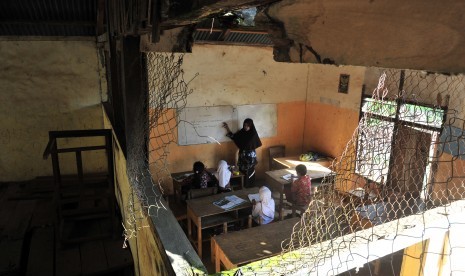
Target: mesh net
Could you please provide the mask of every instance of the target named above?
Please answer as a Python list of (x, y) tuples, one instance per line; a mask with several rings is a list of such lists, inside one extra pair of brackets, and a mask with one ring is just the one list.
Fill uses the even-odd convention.
[[(290, 238), (282, 243), (283, 253), (278, 257), (265, 260), (241, 267), (237, 273), (247, 275), (335, 275), (340, 274), (353, 275), (399, 275), (402, 261), (405, 257), (418, 259), (423, 264), (428, 253), (440, 255), (449, 262), (441, 273), (457, 275), (465, 272), (458, 256), (465, 249), (459, 237), (447, 236), (448, 244), (437, 252), (426, 247), (425, 241), (438, 232), (444, 234), (453, 227), (464, 223), (458, 218), (463, 211), (464, 183), (465, 168), (462, 164), (465, 152), (463, 94), (465, 90), (463, 76), (452, 76), (415, 71), (379, 70), (376, 74), (380, 78), (372, 91), (362, 102), (362, 115), (359, 124), (341, 157), (331, 165), (335, 175), (327, 176), (322, 182), (307, 209), (301, 216), (300, 222), (296, 225)], [(403, 249), (420, 242), (421, 254), (413, 255)], [(429, 275), (437, 275), (433, 271), (425, 272)], [(382, 262), (376, 263), (381, 257), (385, 257)], [(431, 264), (438, 269), (439, 263)], [(414, 274), (426, 273), (419, 270)]]
[[(358, 273), (361, 267), (365, 275), (399, 275), (402, 257), (416, 258), (423, 262), (427, 252), (417, 255), (408, 255), (404, 248), (427, 240), (432, 234), (431, 229), (448, 230), (456, 224), (454, 216), (464, 208), (457, 203), (463, 198), (465, 190), (463, 181), (465, 170), (462, 164), (465, 157), (465, 121), (463, 105), (465, 89), (464, 77), (405, 70), (366, 69), (372, 71), (375, 80), (372, 85), (367, 84), (367, 96), (362, 102), (362, 115), (358, 126), (343, 153), (330, 167), (335, 173), (323, 179), (309, 205), (288, 240), (282, 243), (283, 254), (244, 266), (235, 271), (239, 275), (279, 275), (294, 274), (330, 275)], [(138, 207), (131, 198), (128, 205), (130, 218), (125, 218), (131, 229), (125, 229), (126, 238), (130, 238), (137, 234), (137, 221), (143, 217), (144, 209), (150, 214), (164, 207), (160, 199), (166, 182), (171, 180), (167, 162), (169, 144), (176, 141), (175, 130), (179, 121), (176, 117), (186, 105), (186, 98), (193, 91), (188, 88), (189, 82), (184, 81), (182, 67), (183, 55), (148, 53), (147, 60), (149, 99), (148, 121), (141, 117), (141, 127), (149, 131), (149, 153), (151, 157), (149, 167), (140, 168), (128, 167), (128, 176), (133, 186), (133, 192), (142, 204)], [(450, 274), (462, 272), (451, 254), (462, 249), (460, 243), (452, 242), (452, 237), (448, 237), (449, 244), (438, 253), (449, 257)], [(148, 177), (158, 189), (148, 191), (140, 184), (143, 177)], [(365, 264), (385, 256), (381, 274), (378, 266)], [(140, 141), (146, 141), (144, 137), (140, 137)]]
[[(135, 237), (140, 229), (149, 226), (140, 224), (147, 215), (156, 215), (161, 208), (166, 209), (162, 200), (164, 193), (163, 187), (167, 186), (166, 182), (172, 182), (166, 159), (169, 153), (168, 145), (176, 141), (175, 132), (178, 122), (176, 117), (186, 105), (186, 98), (193, 91), (188, 88), (189, 83), (184, 80), (184, 73), (181, 67), (183, 62), (183, 55), (176, 55), (168, 53), (151, 53), (146, 54), (145, 59), (147, 70), (148, 99), (143, 99), (148, 102), (148, 112), (139, 114), (136, 128), (144, 130), (132, 134), (141, 136), (133, 139), (138, 142), (134, 145), (137, 150), (128, 150), (128, 154), (135, 154), (127, 159), (136, 160), (146, 160), (146, 163), (136, 162), (128, 162), (127, 167), (128, 178), (132, 186), (126, 205), (124, 232), (126, 240)], [(138, 150), (144, 147), (137, 143), (148, 144), (149, 160), (144, 151)], [(146, 181), (152, 182), (151, 188), (147, 191)]]

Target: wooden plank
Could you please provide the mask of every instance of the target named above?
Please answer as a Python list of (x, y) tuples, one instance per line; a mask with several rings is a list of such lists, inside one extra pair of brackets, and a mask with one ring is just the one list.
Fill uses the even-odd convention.
[[(215, 241), (217, 246), (215, 260), (221, 260), (227, 269), (230, 269), (236, 266), (277, 255), (282, 252), (281, 242), (290, 237), (292, 233), (294, 225), (300, 221), (299, 217), (285, 220), (247, 229), (240, 231), (217, 236), (213, 238)], [(219, 267), (218, 263), (215, 267)]]
[(82, 270), (82, 274), (86, 275), (87, 274), (93, 274), (105, 272), (108, 268), (108, 266), (105, 254), (104, 246), (102, 241), (98, 240), (99, 241), (93, 241), (85, 242), (80, 245), (81, 258)]
[(56, 275), (67, 275), (65, 276), (81, 275), (81, 263), (80, 250), (78, 244), (77, 246), (65, 248), (58, 248), (57, 246), (56, 253)]
[(36, 204), (36, 200), (22, 200), (17, 202), (17, 206), (10, 217), (9, 221), (4, 230), (4, 234), (8, 236), (9, 239), (22, 239), (29, 227), (30, 223)]
[(29, 253), (26, 275), (53, 275), (54, 267), (54, 231), (53, 227), (49, 227), (45, 228), (40, 228), (34, 231), (32, 235), (31, 241), (31, 245)]
[(319, 171), (328, 173), (332, 173), (332, 171), (328, 169), (331, 165), (334, 160), (334, 159), (330, 157), (322, 158), (317, 161), (301, 161), (299, 157), (300, 156), (291, 156), (289, 157), (279, 157), (273, 158), (273, 160), (284, 166), (288, 168), (294, 169), (297, 165), (302, 164), (306, 166), (308, 171)]
[(110, 236), (111, 233), (108, 231), (104, 232), (100, 224), (101, 218), (95, 218), (91, 219), (77, 220), (68, 219), (63, 221), (63, 225), (61, 234), (61, 241), (65, 243), (72, 242), (80, 242), (92, 240), (101, 239)]
[(9, 227), (10, 218), (12, 217), (14, 212), (11, 210), (15, 210), (17, 202), (15, 201), (3, 201), (1, 202), (0, 203), (0, 217), (2, 218), (0, 221), (0, 237), (6, 236), (5, 230)]
[(404, 253), (402, 262), (401, 271), (401, 275), (420, 275), (420, 272), (424, 264), (424, 257), (422, 257), (426, 248), (428, 244), (428, 240), (423, 241), (410, 246), (404, 249)]
[(129, 248), (123, 248), (123, 240), (119, 239), (119, 240), (108, 239), (103, 242), (107, 260), (108, 265), (108, 269), (112, 270), (127, 267), (133, 265), (133, 259)]
[(20, 275), (20, 265), (23, 243), (23, 239), (17, 240), (2, 240), (0, 243), (0, 275)]
[(58, 154), (59, 153), (76, 152), (87, 151), (102, 150), (106, 149), (106, 146), (104, 145), (100, 145), (98, 146), (89, 146), (79, 147), (67, 148), (57, 149)]
[(38, 200), (36, 204), (37, 208), (34, 211), (32, 218), (31, 224), (31, 228), (34, 228), (48, 226), (53, 225), (56, 215), (55, 202), (54, 204), (53, 200), (49, 200), (41, 199), (43, 200)]
[(45, 198), (52, 199), (54, 191), (54, 183), (49, 181), (33, 180), (34, 181), (27, 182), (20, 186), (15, 192), (10, 194), (8, 197), (9, 200), (20, 200), (40, 198)]

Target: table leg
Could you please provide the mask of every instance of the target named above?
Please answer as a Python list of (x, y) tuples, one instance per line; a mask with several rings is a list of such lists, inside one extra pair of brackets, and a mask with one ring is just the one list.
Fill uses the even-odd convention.
[(198, 245), (197, 243), (198, 250), (198, 254), (201, 259), (202, 257), (202, 233), (201, 220), (199, 217), (197, 220), (197, 237)]
[(211, 249), (211, 263), (215, 264), (214, 263), (215, 259), (215, 242), (213, 238), (211, 238), (210, 242), (211, 246), (210, 251)]
[(181, 202), (181, 197), (179, 192), (175, 187), (174, 191), (175, 197), (176, 202), (179, 203)]
[(189, 212), (187, 218), (188, 226), (187, 224), (188, 232), (188, 237), (191, 238), (192, 238), (192, 223), (190, 215), (189, 217)]
[(284, 219), (283, 210), (283, 206), (284, 200), (283, 196), (284, 192), (284, 189), (281, 185), (280, 193), (279, 214), (280, 220), (283, 220)]
[[(218, 250), (219, 246), (218, 246), (215, 241), (214, 253), (215, 257), (214, 263), (215, 265), (215, 272), (218, 273), (221, 271), (220, 263), (219, 248)], [(213, 251), (212, 249), (212, 253), (213, 255)]]

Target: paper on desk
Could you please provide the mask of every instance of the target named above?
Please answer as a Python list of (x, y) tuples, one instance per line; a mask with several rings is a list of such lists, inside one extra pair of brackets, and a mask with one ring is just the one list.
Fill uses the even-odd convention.
[(256, 194), (248, 194), (248, 197), (251, 202), (252, 202), (253, 199), (255, 199), (257, 203), (258, 202), (260, 201), (259, 193), (254, 193)]
[(292, 174), (287, 174), (285, 175), (284, 175), (280, 178), (286, 179), (284, 180), (290, 181), (292, 177)]
[(247, 201), (234, 195), (230, 195), (232, 196), (226, 196), (223, 198), (212, 203), (215, 205), (225, 210), (228, 210), (245, 202)]
[(193, 174), (194, 173), (188, 173), (174, 177), (173, 178), (177, 181), (182, 181)]

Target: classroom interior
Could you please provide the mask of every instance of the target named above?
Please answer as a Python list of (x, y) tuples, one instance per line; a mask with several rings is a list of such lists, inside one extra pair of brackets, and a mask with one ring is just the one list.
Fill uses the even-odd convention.
[[(258, 2), (268, 6), (268, 16), (279, 18), (282, 24), (267, 31), (248, 30), (251, 37), (270, 36), (263, 44), (251, 41), (225, 41), (224, 36), (234, 33), (234, 28), (222, 32), (220, 38), (211, 38), (219, 27), (211, 18), (217, 11), (212, 3), (194, 3), (190, 10), (207, 9), (206, 14), (190, 13), (190, 21), (180, 15), (186, 10), (181, 9), (162, 18), (150, 17), (134, 28), (138, 16), (149, 10), (126, 8), (147, 6), (154, 1), (66, 1), (68, 7), (42, 0), (39, 5), (0, 4), (7, 20), (0, 24), (0, 142), (2, 149), (0, 160), (0, 252), (0, 274), (19, 275), (192, 275), (248, 273), (309, 275), (330, 272), (336, 275), (447, 275), (464, 271), (459, 259), (465, 247), (460, 235), (463, 226), (463, 148), (465, 84), (462, 47), (465, 37), (454, 32), (458, 26), (465, 27), (463, 19), (451, 10), (460, 10), (462, 3), (435, 18), (440, 24), (430, 26), (431, 34), (397, 41), (394, 33), (386, 33), (386, 42), (376, 36), (377, 29), (366, 24), (377, 20), (370, 17), (349, 33), (334, 27), (350, 17), (348, 4), (336, 3), (324, 9), (318, 1)], [(288, 229), (292, 243), (283, 246), (283, 254), (264, 255), (239, 265), (239, 269), (224, 263), (217, 269), (213, 254), (231, 237), (256, 232), (267, 225), (248, 227), (246, 214), (241, 220), (205, 230), (202, 255), (193, 235), (189, 235), (186, 202), (177, 202), (172, 173), (191, 171), (194, 161), (201, 161), (213, 169), (221, 159), (233, 164), (237, 163), (237, 147), (230, 141), (181, 145), (178, 141), (178, 115), (187, 108), (257, 106), (272, 106), (275, 111), (271, 136), (261, 137), (262, 145), (257, 151), (256, 181), (253, 188), (270, 185), (270, 147), (285, 145), (285, 156), (294, 158), (311, 151), (331, 158), (331, 164), (325, 164), (336, 176), (317, 181), (324, 184), (315, 202), (331, 201), (323, 215), (312, 211), (292, 217), (292, 207), (285, 207), (282, 221), (279, 212), (271, 225), (275, 229), (284, 223), (299, 225)], [(370, 133), (369, 122), (363, 120), (371, 98), (381, 96), (382, 100), (399, 102), (398, 109), (387, 122), (409, 121), (408, 127), (398, 126), (399, 142), (386, 141), (391, 125)], [(417, 104), (441, 114), (439, 126), (401, 117), (401, 103)], [(391, 189), (373, 201), (360, 203), (354, 190), (368, 188), (370, 180), (382, 188), (389, 174)], [(388, 158), (390, 169), (364, 169), (356, 165), (373, 166), (374, 158), (361, 158), (361, 154), (379, 153), (380, 142), (393, 152)], [(300, 265), (310, 259), (298, 258), (282, 271), (283, 258), (306, 249), (315, 252), (332, 251), (327, 256), (311, 257), (314, 267)], [(360, 4), (350, 1), (361, 13), (378, 12), (389, 22), (393, 17), (384, 4)], [(352, 250), (329, 250), (328, 240), (340, 245), (355, 237), (367, 242)], [(313, 13), (325, 14), (333, 35), (305, 20)], [(431, 35), (454, 40), (446, 50), (431, 42)], [(422, 16), (413, 20), (409, 34), (419, 32), (427, 20)], [(335, 195), (351, 212), (349, 217), (332, 201)], [(360, 129), (377, 138), (370, 143), (361, 138)], [(373, 208), (389, 214), (362, 217)], [(413, 46), (419, 46), (425, 53), (420, 56), (411, 53)], [(251, 3), (227, 1), (228, 8)], [(313, 34), (321, 39), (316, 42), (305, 28), (312, 25)], [(366, 43), (361, 45), (361, 28), (366, 28)], [(387, 72), (386, 86), (379, 86), (383, 72)], [(404, 52), (392, 50), (412, 41)], [(423, 234), (419, 236), (414, 224), (423, 224)], [(195, 37), (187, 39), (186, 31), (190, 25)], [(169, 76), (182, 85), (170, 87)], [(401, 14), (416, 10), (410, 3)], [(339, 42), (334, 40), (334, 34), (344, 34)], [(201, 32), (210, 33), (210, 40), (200, 36)], [(347, 42), (347, 52), (341, 48), (341, 41)], [(366, 141), (365, 152), (361, 150), (361, 141)], [(392, 26), (404, 27), (407, 20)], [(439, 9), (432, 4), (424, 10)], [(152, 20), (161, 20), (155, 29)], [(450, 23), (444, 23), (444, 17), (452, 18)], [(251, 116), (257, 122), (269, 121)], [(275, 235), (287, 236), (280, 229)]]

